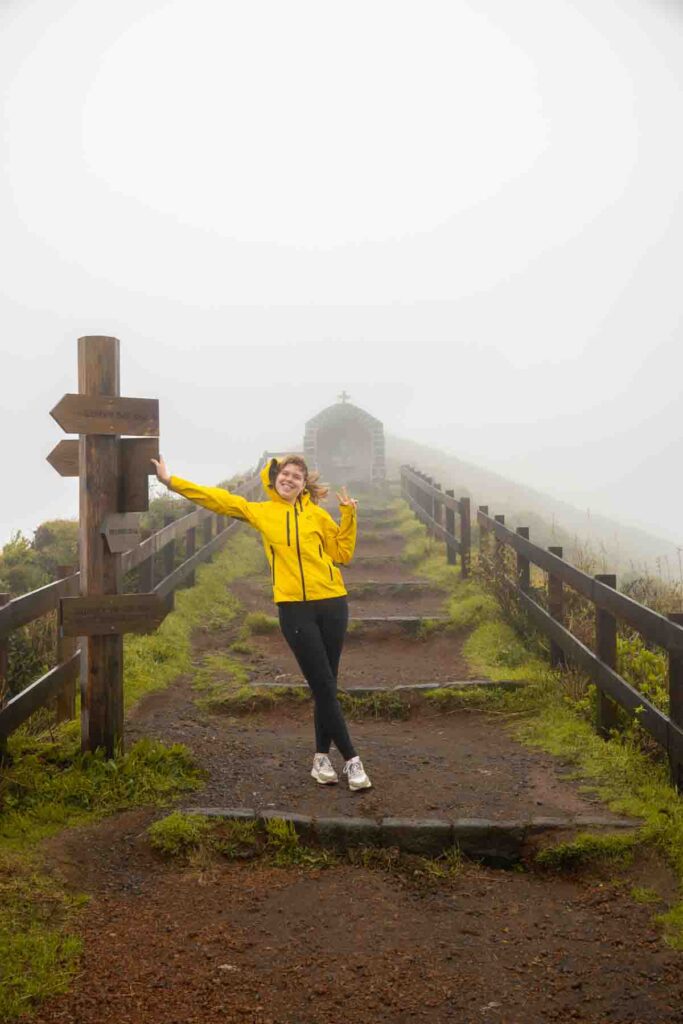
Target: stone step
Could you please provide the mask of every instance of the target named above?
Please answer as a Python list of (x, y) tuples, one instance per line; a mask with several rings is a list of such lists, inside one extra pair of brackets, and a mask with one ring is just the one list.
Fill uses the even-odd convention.
[(183, 813), (200, 815), (214, 819), (257, 822), (262, 824), (275, 819), (290, 822), (303, 841), (342, 853), (351, 847), (397, 848), (403, 852), (428, 857), (436, 857), (456, 847), (466, 857), (494, 867), (508, 868), (526, 858), (533, 858), (533, 854), (540, 845), (548, 845), (548, 841), (565, 841), (579, 832), (617, 833), (638, 828), (643, 823), (630, 819), (620, 819), (589, 815), (554, 817), (537, 816), (503, 821), (483, 818), (466, 818), (444, 819), (384, 817), (377, 818), (344, 816), (320, 817), (302, 814), (290, 809), (271, 808), (258, 812), (251, 808), (186, 807)]
[[(343, 759), (333, 744), (329, 755), (338, 772), (339, 784), (321, 786), (310, 776), (314, 748), (313, 707), (309, 700), (274, 702), (267, 707), (257, 700), (249, 711), (249, 695), (243, 708), (228, 700), (223, 706), (205, 706), (198, 712), (174, 717), (163, 734), (166, 742), (186, 742), (205, 774), (202, 794), (186, 798), (184, 803), (208, 808), (252, 808), (259, 813), (284, 809), (317, 819), (365, 816), (378, 823), (384, 819), (439, 819), (445, 823), (482, 818), (504, 831), (507, 823), (528, 827), (535, 818), (561, 823), (561, 828), (598, 821), (617, 828), (621, 816), (612, 813), (574, 777), (574, 767), (535, 748), (524, 747), (505, 726), (504, 719), (467, 706), (440, 711), (438, 702), (420, 698), (413, 700), (403, 691), (410, 715), (374, 715), (372, 707), (349, 706), (346, 713), (350, 734), (372, 781), (372, 788), (356, 792), (349, 791), (343, 771)], [(145, 723), (145, 735), (154, 732), (154, 718)], [(129, 737), (136, 739), (135, 721), (129, 725)]]
[[(422, 628), (430, 620), (420, 616), (398, 616), (398, 621), (386, 621), (384, 609), (379, 609), (378, 621), (352, 622), (345, 639), (339, 674), (339, 686), (411, 684), (416, 681), (444, 681), (466, 679), (473, 674), (462, 651), (462, 636), (448, 629), (449, 622), (441, 620), (435, 629)], [(296, 678), (300, 673), (295, 657), (277, 628), (265, 635), (252, 634), (249, 638), (248, 668), (253, 678), (275, 681), (281, 677)], [(363, 610), (354, 606), (353, 613)]]
[(416, 625), (420, 625), (427, 621), (446, 624), (450, 621), (449, 617), (441, 614), (429, 615), (354, 615), (350, 616), (350, 623), (357, 624), (370, 624), (374, 625), (391, 624), (411, 626)]
[(350, 597), (360, 600), (369, 594), (373, 596), (382, 596), (386, 593), (390, 596), (406, 594), (420, 594), (425, 593), (444, 594), (437, 586), (428, 580), (405, 580), (399, 579), (377, 580), (369, 579), (364, 581), (352, 583), (348, 587)]
[[(338, 692), (358, 696), (385, 693), (403, 694), (422, 693), (439, 689), (463, 690), (484, 689), (512, 691), (529, 685), (526, 680), (508, 680), (472, 679), (466, 680), (424, 682), (411, 684), (339, 686)], [(310, 692), (308, 684), (299, 677), (291, 677), (291, 681), (251, 681), (248, 686), (268, 690), (300, 690), (304, 692)]]

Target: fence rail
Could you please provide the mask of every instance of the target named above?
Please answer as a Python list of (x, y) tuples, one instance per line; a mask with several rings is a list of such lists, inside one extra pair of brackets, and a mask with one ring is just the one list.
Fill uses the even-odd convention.
[[(557, 665), (568, 660), (585, 672), (598, 689), (597, 729), (605, 737), (618, 725), (615, 704), (637, 717), (639, 723), (667, 754), (673, 785), (683, 790), (683, 614), (663, 615), (616, 591), (616, 576), (604, 574), (592, 576), (564, 561), (561, 547), (545, 549), (530, 541), (528, 527), (508, 528), (502, 515), (490, 516), (488, 506), (480, 506), (477, 513), (480, 562), (485, 572), (495, 572), (496, 579), (524, 610), (537, 628), (549, 638), (551, 664)], [(616, 636), (619, 622), (632, 627), (648, 642), (664, 649), (668, 655), (669, 715), (665, 713), (617, 672), (616, 657)], [(454, 510), (464, 499), (457, 501), (430, 478), (410, 466), (401, 469), (402, 493), (411, 508), (432, 534), (446, 542), (449, 562), (452, 550), (459, 550), (452, 525), (445, 528), (441, 524), (439, 506)], [(588, 647), (564, 625), (564, 585), (590, 600), (595, 610), (595, 651)], [(548, 611), (535, 600), (531, 584), (530, 565), (535, 565), (547, 574)], [(511, 579), (505, 571), (505, 547), (516, 553), (516, 579)], [(490, 539), (496, 548), (490, 553)]]
[[(448, 564), (455, 565), (457, 555), (461, 560), (461, 574), (464, 579), (469, 575), (470, 569), (471, 537), (470, 497), (454, 498), (454, 491), (445, 491), (429, 477), (412, 467), (402, 465), (400, 478), (402, 495), (419, 520), (427, 527), (433, 537), (437, 537), (446, 543)], [(456, 533), (456, 514), (459, 518), (460, 528), (460, 537)]]
[[(222, 548), (236, 523), (206, 509), (199, 508), (167, 524), (120, 557), (122, 575), (139, 567), (141, 592), (153, 592), (172, 601), (173, 592), (184, 582), (192, 582), (197, 566), (209, 560)], [(4, 745), (7, 737), (37, 710), (76, 685), (80, 672), (80, 650), (76, 650), (41, 677), (10, 698), (0, 710), (0, 746)], [(80, 573), (76, 572), (34, 591), (14, 598), (0, 608), (0, 689), (5, 682), (1, 673), (7, 661), (7, 641), (11, 632), (57, 610), (61, 598), (79, 595)], [(261, 483), (259, 475), (253, 475), (233, 492), (249, 498), (260, 492)], [(163, 551), (171, 555), (163, 579), (154, 581), (154, 556)], [(174, 568), (176, 544), (185, 540), (186, 557), (180, 565)], [(196, 549), (196, 529), (202, 527), (202, 546)]]

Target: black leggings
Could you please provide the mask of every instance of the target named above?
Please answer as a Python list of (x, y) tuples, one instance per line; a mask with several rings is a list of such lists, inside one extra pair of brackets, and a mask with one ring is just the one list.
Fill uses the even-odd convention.
[(332, 740), (346, 761), (356, 755), (337, 696), (337, 676), (340, 657), (348, 621), (348, 606), (346, 596), (309, 601), (283, 602), (278, 604), (279, 618), (282, 633), (294, 654), (313, 694), (315, 705), (314, 717), (317, 752), (328, 754)]

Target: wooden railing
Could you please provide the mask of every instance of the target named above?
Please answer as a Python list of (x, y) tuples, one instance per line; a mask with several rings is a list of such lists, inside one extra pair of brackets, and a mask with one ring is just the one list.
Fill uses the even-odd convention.
[[(443, 491), (440, 485), (435, 483), (432, 478), (409, 466), (401, 466), (401, 494), (418, 518), (427, 528), (431, 535), (444, 541), (447, 547), (447, 559), (449, 564), (455, 565), (457, 555), (461, 556), (461, 577), (467, 577), (470, 572), (471, 532), (470, 501), (469, 497), (455, 498), (453, 490)], [(459, 518), (460, 537), (456, 536), (456, 514)]]
[[(122, 575), (139, 568), (139, 591), (143, 593), (153, 592), (172, 603), (174, 591), (182, 584), (193, 585), (196, 566), (209, 560), (225, 543), (236, 522), (202, 508), (198, 508), (168, 524), (119, 557)], [(8, 736), (36, 711), (56, 697), (62, 699), (62, 718), (73, 714), (75, 687), (80, 674), (80, 649), (71, 650), (65, 658), (59, 658), (62, 641), (58, 641), (57, 664), (41, 677), (10, 698), (0, 710), (0, 748)], [(39, 589), (0, 604), (0, 692), (4, 692), (8, 669), (7, 644), (11, 632), (57, 610), (61, 598), (79, 595), (80, 573), (74, 572)], [(249, 499), (261, 493), (261, 479), (255, 474), (233, 491)], [(160, 552), (164, 552), (164, 576), (157, 581), (154, 577), (154, 558)], [(175, 569), (179, 544), (184, 544), (184, 561)], [(198, 530), (200, 534), (199, 548), (196, 543)]]
[[(618, 592), (616, 576), (611, 574), (589, 575), (563, 560), (561, 547), (541, 548), (530, 541), (528, 527), (508, 528), (502, 515), (490, 516), (488, 506), (480, 506), (477, 513), (480, 542), (480, 563), (521, 606), (538, 629), (550, 639), (550, 660), (554, 667), (568, 659), (584, 672), (598, 688), (597, 730), (606, 737), (618, 726), (617, 705), (636, 717), (640, 725), (667, 754), (673, 785), (683, 790), (683, 614), (675, 613), (665, 616)], [(648, 642), (665, 650), (668, 656), (669, 715), (665, 713), (617, 672), (617, 630), (620, 622), (634, 629)], [(413, 469), (403, 468), (404, 494), (420, 519), (449, 545), (452, 531), (433, 530), (439, 523), (438, 515), (425, 509), (425, 502), (440, 501), (440, 488)], [(591, 601), (595, 610), (595, 651), (588, 647), (564, 625), (564, 585)], [(531, 564), (545, 571), (547, 610), (535, 598), (531, 583)], [(506, 546), (516, 553), (515, 579), (506, 573), (504, 553)]]

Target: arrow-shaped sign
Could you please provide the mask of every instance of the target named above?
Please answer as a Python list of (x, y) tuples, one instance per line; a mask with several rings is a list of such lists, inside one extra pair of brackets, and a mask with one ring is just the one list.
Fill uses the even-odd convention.
[[(157, 437), (129, 437), (121, 439), (121, 455), (122, 459), (121, 476), (124, 483), (124, 491), (128, 485), (128, 481), (155, 474), (155, 469), (151, 461), (152, 458), (159, 460), (159, 446)], [(50, 465), (63, 477), (75, 477), (79, 475), (79, 441), (75, 439), (64, 439), (57, 444), (46, 458)], [(139, 508), (126, 508), (127, 511), (145, 511), (147, 506)], [(140, 481), (140, 486), (146, 495), (146, 479), (144, 485)]]
[(144, 399), (96, 395), (66, 394), (50, 413), (66, 433), (147, 436), (159, 436), (159, 399)]
[(53, 449), (47, 457), (49, 463), (62, 477), (77, 477), (79, 474), (79, 444), (78, 440), (65, 439), (59, 442)]

